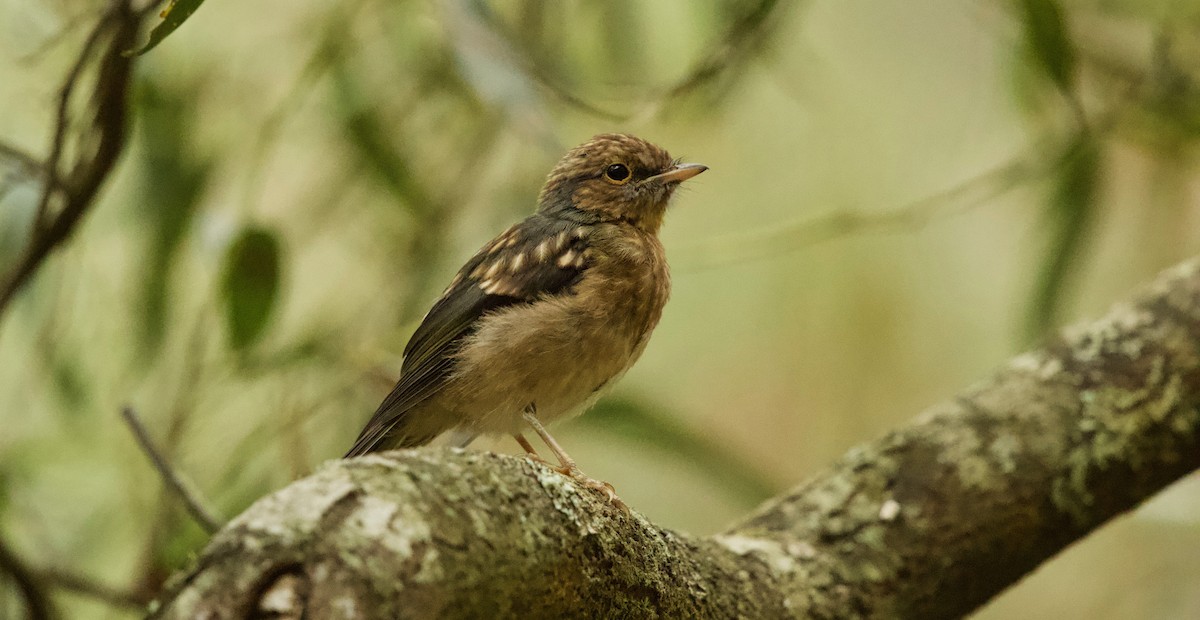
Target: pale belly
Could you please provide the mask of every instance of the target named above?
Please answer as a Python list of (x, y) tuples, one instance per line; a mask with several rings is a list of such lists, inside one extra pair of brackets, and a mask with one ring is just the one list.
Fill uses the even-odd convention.
[(630, 313), (628, 308), (582, 308), (575, 299), (555, 300), (554, 307), (516, 307), (491, 315), (468, 340), (457, 360), (456, 371), (448, 385), (436, 398), (435, 406), (448, 411), (464, 430), (482, 433), (516, 433), (524, 429), (523, 411), (532, 404), (540, 421), (548, 423), (580, 412), (634, 363), (644, 347), (657, 316), (628, 316), (629, 328), (613, 328), (613, 312)]

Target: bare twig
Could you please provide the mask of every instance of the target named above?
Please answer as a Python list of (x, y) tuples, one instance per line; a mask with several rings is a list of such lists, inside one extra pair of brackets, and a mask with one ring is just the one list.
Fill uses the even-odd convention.
[[(695, 272), (778, 256), (823, 242), (870, 230), (903, 230), (919, 228), (940, 217), (964, 213), (988, 202), (1015, 188), (1051, 174), (1073, 155), (1079, 136), (1075, 134), (1064, 138), (1051, 135), (1041, 138), (1020, 155), (944, 190), (893, 208), (870, 212), (838, 211), (766, 229), (719, 237), (680, 248), (679, 273)], [(1131, 97), (1127, 97), (1093, 120), (1087, 131), (1098, 138), (1112, 131), (1129, 106)]]
[(122, 415), (134, 434), (140, 446), (150, 459), (165, 483), (183, 502), (190, 515), (209, 533), (219, 530), (223, 525), (223, 520), (182, 476), (156, 447), (147, 430), (131, 406), (122, 407)]
[(60, 91), (50, 152), (44, 167), (47, 178), (47, 189), (43, 193), (38, 205), (37, 216), (34, 222), (34, 237), (38, 235), (46, 225), (51, 201), (58, 193), (49, 189), (58, 185), (60, 180), (59, 164), (65, 145), (67, 132), (71, 124), (70, 107), (74, 90), (84, 70), (93, 54), (93, 50), (107, 30), (112, 17), (112, 11), (107, 11), (101, 18), (99, 22), (88, 35), (76, 59), (68, 73)]
[(36, 570), (39, 578), (47, 584), (59, 589), (106, 603), (112, 606), (133, 609), (144, 609), (152, 599), (147, 595), (103, 584), (87, 576), (55, 568)]
[(778, 23), (781, 10), (793, 4), (776, 0), (761, 0), (733, 20), (717, 42), (712, 45), (707, 53), (696, 61), (685, 75), (666, 87), (647, 94), (630, 112), (615, 111), (575, 93), (546, 67), (520, 38), (507, 31), (487, 11), (476, 16), (484, 21), (490, 32), (504, 39), (508, 48), (522, 56), (512, 64), (524, 75), (568, 106), (593, 116), (611, 121), (640, 123), (658, 116), (671, 102), (696, 90), (751, 59), (769, 38), (772, 27)]
[(728, 75), (730, 70), (741, 66), (747, 61), (754, 58), (767, 42), (775, 25), (779, 23), (782, 10), (794, 4), (777, 0), (761, 0), (733, 21), (719, 42), (709, 48), (709, 52), (693, 64), (687, 74), (645, 105), (631, 117), (634, 121), (651, 119), (661, 114), (670, 103), (697, 90), (724, 75)]
[(46, 583), (29, 567), (17, 555), (4, 541), (0, 538), (0, 577), (6, 574), (15, 584), (25, 602), (27, 617), (31, 620), (48, 620), (57, 616), (46, 590)]
[(8, 160), (5, 165), (10, 169), (0, 174), (0, 201), (4, 198), (16, 182), (37, 178), (45, 178), (45, 165), (35, 157), (23, 150), (7, 143), (0, 142), (0, 160)]
[[(86, 40), (61, 89), (50, 153), (42, 168), (46, 181), (33, 224), (32, 234), (15, 266), (0, 281), (0, 314), (55, 247), (64, 242), (93, 203), (95, 197), (123, 150), (125, 139), (127, 96), (133, 60), (124, 53), (134, 45), (144, 11), (134, 11), (129, 0), (114, 0)], [(62, 167), (71, 124), (70, 109), (74, 92), (87, 68), (94, 63), (98, 77), (89, 100), (94, 102), (87, 129), (82, 131), (73, 150), (76, 160), (68, 167)], [(54, 212), (52, 205), (59, 201), (62, 206)]]
[(0, 141), (0, 157), (6, 158), (15, 161), (19, 167), (24, 169), (27, 174), (40, 174), (44, 169), (44, 163), (38, 160), (36, 157), (17, 147)]
[(902, 206), (873, 213), (839, 211), (772, 228), (721, 237), (680, 249), (685, 256), (681, 263), (681, 272), (698, 271), (776, 256), (849, 234), (871, 229), (879, 230), (917, 228), (944, 214), (960, 213), (984, 203), (1029, 180), (1054, 169), (1061, 160), (1061, 154), (1048, 162), (1033, 161), (1044, 157), (1043, 149), (1034, 149), (1031, 155), (1021, 156), (964, 181), (946, 190), (914, 201)]
[(26, 563), (0, 538), (0, 576), (7, 574), (15, 583), (22, 594), (30, 618), (52, 618), (56, 616), (47, 590), (55, 588), (102, 601), (116, 607), (143, 609), (151, 601), (148, 596), (102, 584), (88, 577), (60, 569), (35, 568)]

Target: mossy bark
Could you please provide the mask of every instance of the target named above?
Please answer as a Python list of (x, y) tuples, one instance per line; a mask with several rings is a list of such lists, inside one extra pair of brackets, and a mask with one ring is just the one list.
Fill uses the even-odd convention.
[(327, 464), (321, 471), (259, 501), (217, 535), (191, 568), (174, 578), (154, 618), (308, 617), (317, 618), (594, 617), (631, 618), (899, 617), (952, 618), (971, 611), (1071, 543), (1200, 465), (1200, 260), (1167, 271), (1134, 302), (1117, 306), (1104, 320), (1074, 330), (1037, 351), (1019, 356), (990, 379), (927, 411), (909, 425), (853, 450), (812, 480), (769, 502), (726, 532), (706, 539), (675, 533), (620, 510), (541, 465), (511, 457), (461, 450), (402, 451)]

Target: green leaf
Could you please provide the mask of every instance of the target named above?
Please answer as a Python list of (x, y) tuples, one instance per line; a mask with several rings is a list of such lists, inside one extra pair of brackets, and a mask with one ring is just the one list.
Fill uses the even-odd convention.
[(78, 361), (64, 357), (60, 358), (52, 362), (51, 376), (58, 393), (62, 398), (64, 405), (61, 412), (68, 415), (74, 415), (84, 410), (88, 400), (89, 389), (78, 365)]
[(247, 228), (233, 243), (228, 252), (221, 289), (224, 300), (227, 327), (232, 346), (235, 350), (243, 351), (259, 339), (268, 323), (277, 300), (281, 277), (281, 251), (279, 242), (271, 232), (260, 228)]
[(160, 15), (164, 20), (151, 31), (149, 40), (146, 45), (138, 50), (126, 53), (129, 55), (142, 55), (154, 48), (179, 27), (197, 10), (204, 0), (172, 0), (168, 6)]
[(1076, 63), (1075, 52), (1069, 40), (1061, 9), (1055, 0), (1020, 0), (1021, 17), (1025, 27), (1028, 48), (1047, 75), (1064, 93), (1069, 93), (1072, 89)]
[(1096, 194), (1101, 174), (1102, 160), (1099, 147), (1093, 139), (1083, 136), (1069, 151), (1064, 160), (1053, 192), (1047, 205), (1046, 229), (1050, 237), (1050, 243), (1035, 287), (1027, 320), (1027, 337), (1033, 341), (1057, 325), (1062, 304), (1072, 271), (1085, 245), (1086, 237), (1097, 210)]

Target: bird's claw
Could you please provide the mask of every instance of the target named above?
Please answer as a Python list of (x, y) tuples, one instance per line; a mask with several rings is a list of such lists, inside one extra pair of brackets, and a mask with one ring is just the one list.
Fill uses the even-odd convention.
[(565, 466), (554, 467), (555, 470), (562, 474), (571, 478), (581, 485), (585, 487), (599, 492), (606, 497), (607, 501), (623, 511), (628, 512), (629, 508), (619, 497), (610, 483), (592, 478), (585, 474), (573, 464)]

